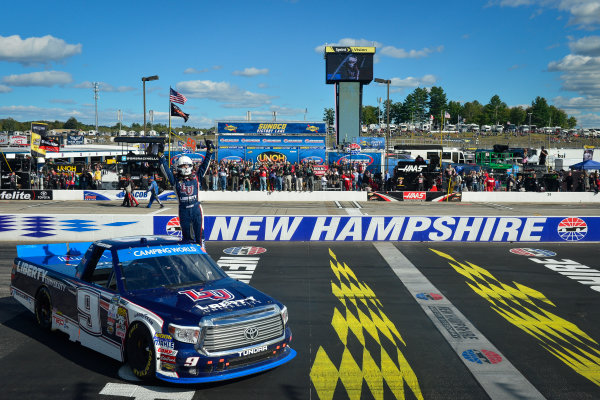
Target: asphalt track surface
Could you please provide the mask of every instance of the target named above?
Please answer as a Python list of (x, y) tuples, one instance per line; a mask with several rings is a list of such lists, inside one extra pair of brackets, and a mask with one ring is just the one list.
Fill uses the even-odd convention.
[[(267, 251), (256, 256), (247, 270), (228, 271), (287, 304), (293, 335), (292, 347), (299, 353), (294, 360), (272, 371), (224, 383), (183, 387), (157, 382), (146, 386), (120, 377), (121, 364), (70, 341), (59, 333), (44, 333), (37, 326), (32, 315), (8, 296), (10, 269), (16, 252), (14, 242), (0, 245), (0, 359), (4, 372), (0, 375), (1, 399), (213, 399), (217, 397), (237, 399), (501, 399), (510, 398), (599, 399), (600, 395), (600, 294), (580, 275), (565, 272), (564, 265), (580, 265), (599, 270), (598, 244), (537, 244), (533, 245), (459, 243), (251, 243), (209, 242), (208, 251), (215, 260), (250, 257), (224, 254), (223, 249), (239, 246), (263, 247)], [(490, 391), (487, 382), (502, 378), (504, 366), (512, 366), (527, 385), (498, 386), (499, 391)], [(533, 257), (509, 252), (521, 246), (555, 252)], [(472, 335), (488, 340), (490, 345), (483, 349)], [(547, 265), (550, 259), (573, 263)], [(535, 395), (525, 395), (528, 384)], [(451, 301), (451, 308), (437, 305)], [(399, 257), (392, 259), (382, 249)]]

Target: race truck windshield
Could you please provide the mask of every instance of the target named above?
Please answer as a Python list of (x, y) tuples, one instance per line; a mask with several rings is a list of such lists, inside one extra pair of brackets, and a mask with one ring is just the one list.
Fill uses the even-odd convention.
[(177, 288), (206, 283), (228, 277), (197, 245), (190, 244), (185, 246), (163, 246), (156, 248), (139, 248), (118, 250), (122, 274), (126, 291), (133, 291), (160, 288)]

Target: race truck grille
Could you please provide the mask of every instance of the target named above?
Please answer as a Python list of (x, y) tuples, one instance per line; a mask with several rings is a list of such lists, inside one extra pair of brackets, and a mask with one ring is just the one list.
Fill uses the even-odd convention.
[(203, 321), (204, 328), (202, 333), (201, 346), (204, 353), (209, 354), (228, 352), (247, 348), (284, 338), (284, 327), (279, 308), (277, 307), (268, 307), (260, 310), (255, 310), (245, 313), (231, 315), (224, 317), (215, 318), (208, 321)]

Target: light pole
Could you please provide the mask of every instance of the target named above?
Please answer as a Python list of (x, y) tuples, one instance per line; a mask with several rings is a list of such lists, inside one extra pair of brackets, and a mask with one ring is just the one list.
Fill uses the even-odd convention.
[(98, 129), (98, 106), (97, 108), (98, 101), (99, 83), (97, 82), (93, 82), (94, 93), (95, 105), (95, 123), (96, 135), (98, 135), (99, 134)]
[(531, 119), (532, 113), (530, 113), (532, 112), (528, 113), (529, 121), (529, 148), (531, 148)]
[(144, 125), (144, 135), (147, 131), (146, 126), (146, 104), (145, 87), (145, 83), (148, 81), (152, 81), (157, 80), (160, 78), (156, 75), (152, 76), (146, 77), (141, 77), (143, 84), (143, 97)]
[(389, 90), (391, 82), (391, 80), (387, 80), (378, 78), (375, 78), (374, 81), (378, 83), (383, 83), (387, 85), (387, 101), (386, 99), (387, 109), (386, 111), (387, 115), (386, 117), (387, 121), (387, 132), (388, 144), (388, 148), (391, 143), (391, 133), (390, 129), (389, 112), (390, 108), (389, 95)]

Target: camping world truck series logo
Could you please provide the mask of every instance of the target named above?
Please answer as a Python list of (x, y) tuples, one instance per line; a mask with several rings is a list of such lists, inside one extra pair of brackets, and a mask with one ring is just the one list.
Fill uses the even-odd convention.
[(558, 225), (557, 230), (558, 235), (565, 241), (578, 241), (582, 239), (586, 236), (588, 231), (588, 227), (586, 222), (580, 218), (576, 217), (564, 218)]

